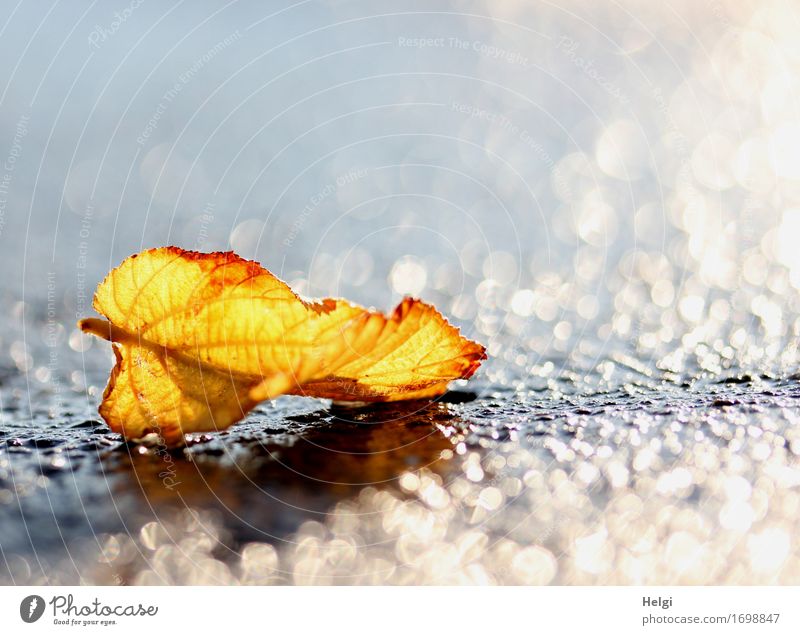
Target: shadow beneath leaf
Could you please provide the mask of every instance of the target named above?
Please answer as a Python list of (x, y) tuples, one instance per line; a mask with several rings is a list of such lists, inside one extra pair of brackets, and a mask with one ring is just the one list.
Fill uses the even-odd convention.
[(138, 510), (150, 514), (165, 514), (187, 507), (218, 512), (224, 525), (236, 541), (275, 538), (291, 533), (305, 520), (322, 521), (337, 502), (355, 498), (364, 488), (389, 489), (402, 497), (397, 480), (403, 473), (423, 468), (447, 480), (455, 466), (447, 459), (466, 424), (443, 403), (406, 402), (359, 409), (332, 408), (282, 416), (252, 416), (244, 423), (218, 435), (190, 439), (188, 447), (178, 453), (126, 444), (108, 454), (105, 468), (113, 480), (115, 497), (135, 500)]

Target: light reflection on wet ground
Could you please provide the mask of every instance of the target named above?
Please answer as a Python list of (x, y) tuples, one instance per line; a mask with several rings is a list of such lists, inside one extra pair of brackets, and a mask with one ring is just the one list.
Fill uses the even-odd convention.
[(797, 583), (800, 570), (794, 524), (800, 510), (796, 378), (731, 374), (683, 383), (652, 376), (640, 382), (627, 370), (591, 390), (580, 391), (582, 380), (553, 373), (549, 391), (476, 385), (477, 394), (457, 391), (438, 403), (333, 411), (301, 399), (283, 398), (261, 408), (245, 422), (221, 434), (193, 438), (186, 450), (165, 454), (160, 448), (126, 444), (78, 408), (68, 419), (6, 426), (0, 462), (4, 579), (18, 583), (331, 583)]

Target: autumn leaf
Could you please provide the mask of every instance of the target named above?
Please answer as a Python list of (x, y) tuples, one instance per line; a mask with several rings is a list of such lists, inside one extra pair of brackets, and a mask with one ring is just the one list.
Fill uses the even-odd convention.
[(417, 300), (405, 299), (390, 317), (340, 300), (304, 301), (280, 280), (254, 262), (244, 260), (232, 253), (199, 253), (166, 246), (129, 257), (98, 286), (92, 306), (107, 319), (87, 318), (79, 322), (80, 329), (111, 341), (116, 359), (99, 411), (112, 429), (133, 440), (155, 431), (170, 445), (182, 444), (185, 432), (221, 430), (244, 417), (258, 402), (289, 392), (344, 401), (389, 401), (429, 397), (444, 393), (450, 380), (469, 377), (485, 356), (483, 347), (462, 337), (434, 308)]

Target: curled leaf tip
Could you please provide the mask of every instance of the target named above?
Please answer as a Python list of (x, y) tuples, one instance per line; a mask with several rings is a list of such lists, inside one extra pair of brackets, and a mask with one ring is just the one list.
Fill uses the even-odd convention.
[(486, 355), (484, 347), (462, 336), (433, 306), (415, 298), (406, 298), (388, 315), (338, 299), (304, 301), (283, 282), (255, 262), (243, 259), (232, 252), (199, 253), (172, 246), (147, 250), (126, 259), (103, 280), (96, 290), (93, 306), (104, 318), (84, 318), (77, 324), (82, 331), (112, 342), (116, 360), (99, 411), (112, 429), (133, 440), (155, 432), (169, 445), (180, 445), (185, 433), (223, 429), (244, 417), (258, 402), (288, 393), (355, 403), (431, 398), (444, 393), (451, 380), (470, 378)]

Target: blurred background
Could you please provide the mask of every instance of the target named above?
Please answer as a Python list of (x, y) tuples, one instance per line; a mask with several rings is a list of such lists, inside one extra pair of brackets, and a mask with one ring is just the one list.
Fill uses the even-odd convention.
[[(306, 583), (799, 583), (800, 474), (797, 402), (800, 265), (799, 7), (788, 1), (617, 2), (456, 1), (198, 2), (17, 0), (0, 21), (0, 295), (3, 299), (0, 398), (0, 579), (9, 583), (68, 582), (125, 583), (251, 582)], [(75, 330), (75, 319), (90, 314), (93, 289), (111, 267), (143, 248), (170, 244), (203, 251), (230, 250), (257, 260), (307, 296), (341, 296), (388, 311), (404, 294), (430, 300), (469, 336), (487, 345), (491, 359), (454, 402), (353, 415), (288, 397), (266, 405), (229, 434), (199, 439), (179, 457), (126, 445), (97, 422), (96, 407), (111, 364), (110, 349)]]

